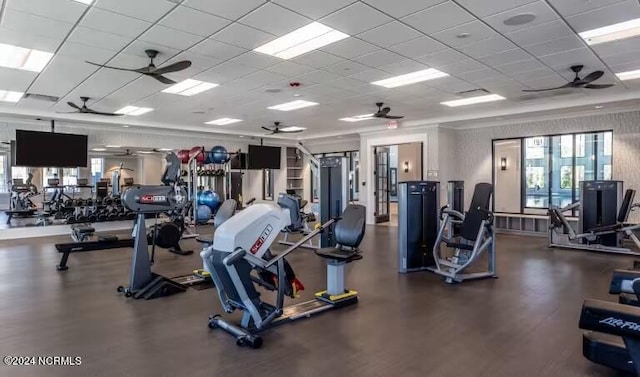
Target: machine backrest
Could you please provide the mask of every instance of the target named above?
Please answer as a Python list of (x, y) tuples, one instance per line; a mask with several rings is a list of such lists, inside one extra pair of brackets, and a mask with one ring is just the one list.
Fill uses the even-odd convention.
[(475, 187), (473, 196), (469, 210), (465, 215), (465, 217), (460, 229), (460, 234), (463, 238), (471, 241), (475, 241), (478, 235), (483, 220), (486, 220), (488, 216), (490, 208), (490, 204), (493, 191), (493, 185), (488, 183), (478, 183)]
[(300, 199), (298, 196), (282, 193), (278, 197), (278, 205), (283, 208), (289, 210), (290, 217), (291, 219), (291, 223), (288, 228), (291, 230), (297, 230), (302, 228), (302, 218), (300, 212)]
[(166, 167), (162, 177), (161, 182), (165, 185), (169, 185), (179, 181), (181, 170), (181, 162), (175, 153), (171, 152), (165, 156), (166, 163)]
[(219, 208), (215, 215), (214, 220), (214, 227), (217, 228), (234, 215), (235, 211), (237, 207), (237, 202), (233, 199), (226, 199), (223, 203)]
[(625, 223), (628, 219), (629, 215), (631, 211), (632, 205), (635, 197), (636, 191), (632, 189), (627, 189), (625, 193), (624, 198), (619, 211), (617, 219), (617, 223)]
[(360, 244), (365, 234), (366, 222), (366, 210), (365, 206), (352, 204), (347, 206), (342, 214), (340, 219), (335, 226), (334, 231), (335, 239), (337, 244), (353, 248), (357, 248)]

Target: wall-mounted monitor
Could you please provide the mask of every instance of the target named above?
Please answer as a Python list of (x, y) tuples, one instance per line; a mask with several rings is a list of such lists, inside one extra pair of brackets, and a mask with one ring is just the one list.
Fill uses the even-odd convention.
[(263, 169), (281, 169), (281, 147), (249, 145), (248, 148), (248, 169), (256, 170)]
[(87, 167), (88, 161), (88, 139), (86, 135), (67, 134), (47, 132), (16, 130), (15, 166), (38, 167)]

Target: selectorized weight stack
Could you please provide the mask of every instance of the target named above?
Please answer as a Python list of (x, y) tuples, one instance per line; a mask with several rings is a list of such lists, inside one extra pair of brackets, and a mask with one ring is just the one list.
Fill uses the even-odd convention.
[[(348, 174), (348, 161), (346, 157), (324, 157), (319, 159), (320, 167), (320, 221), (323, 225), (333, 218), (339, 217), (346, 207), (348, 203), (348, 194), (347, 190)], [(320, 244), (321, 248), (332, 247), (336, 245), (333, 226), (330, 226), (327, 230), (321, 234)]]

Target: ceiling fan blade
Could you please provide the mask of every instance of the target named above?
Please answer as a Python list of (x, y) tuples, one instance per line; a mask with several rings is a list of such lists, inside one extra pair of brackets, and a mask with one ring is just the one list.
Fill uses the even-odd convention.
[(188, 68), (192, 65), (191, 61), (181, 61), (162, 67), (161, 67), (153, 71), (154, 74), (162, 75), (161, 74), (176, 72), (184, 70)]
[(405, 117), (403, 116), (390, 116), (388, 115), (383, 118), (390, 119), (401, 119)]
[(83, 111), (78, 111), (62, 112), (56, 111), (56, 113), (61, 114), (81, 114), (82, 112)]
[(98, 67), (112, 69), (124, 71), (135, 72), (141, 73), (139, 71), (139, 69), (131, 69), (116, 67), (105, 65), (95, 63), (87, 61), (84, 61), (87, 63)]
[(79, 106), (72, 102), (67, 102), (67, 103), (69, 106), (78, 110), (82, 110), (81, 109)]
[(176, 83), (176, 82), (164, 76), (153, 73), (148, 73), (147, 75), (154, 78), (164, 84), (166, 84), (171, 85)]
[(591, 83), (592, 82), (599, 79), (600, 78), (604, 75), (604, 72), (602, 71), (594, 71), (580, 80), (579, 81), (582, 85)]
[(125, 114), (122, 114), (110, 113), (97, 111), (90, 109), (88, 109), (84, 111), (86, 113), (98, 115), (109, 116), (121, 116)]
[(550, 91), (554, 90), (563, 89), (567, 88), (576, 87), (575, 83), (574, 82), (570, 82), (560, 87), (549, 88), (543, 89), (526, 89), (521, 91), (526, 92), (539, 92)]
[(262, 126), (261, 128), (267, 131), (273, 132), (274, 130), (271, 128), (267, 128), (269, 127)]
[(614, 84), (588, 84), (584, 86), (584, 88), (589, 89), (604, 89), (609, 88), (614, 86)]

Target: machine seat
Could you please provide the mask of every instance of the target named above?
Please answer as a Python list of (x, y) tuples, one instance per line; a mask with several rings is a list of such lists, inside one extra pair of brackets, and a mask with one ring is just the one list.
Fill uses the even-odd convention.
[(93, 233), (95, 232), (95, 228), (88, 224), (78, 224), (72, 226), (72, 230), (76, 232), (84, 234), (85, 233)]
[(349, 263), (353, 261), (362, 259), (362, 256), (357, 250), (340, 248), (330, 247), (322, 248), (315, 251), (316, 255), (326, 259), (331, 259), (336, 261), (345, 262)]
[(591, 228), (590, 227), (589, 232), (595, 233), (614, 232), (621, 229), (625, 226), (625, 224), (619, 223), (610, 225)]
[(445, 241), (446, 246), (457, 249), (466, 250), (472, 251), (474, 248), (474, 244), (470, 243), (466, 243), (464, 238), (460, 237), (455, 237), (455, 238)]

